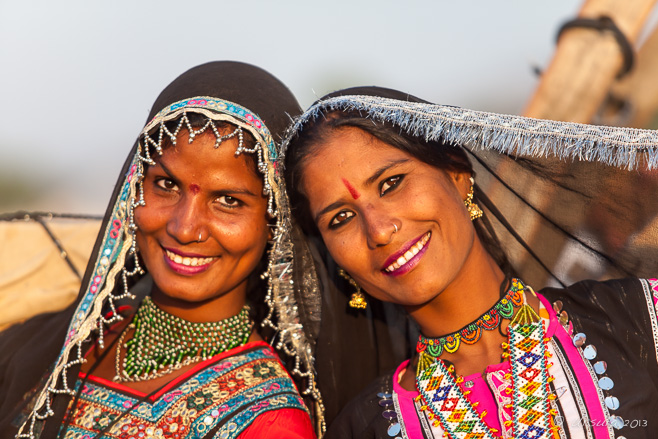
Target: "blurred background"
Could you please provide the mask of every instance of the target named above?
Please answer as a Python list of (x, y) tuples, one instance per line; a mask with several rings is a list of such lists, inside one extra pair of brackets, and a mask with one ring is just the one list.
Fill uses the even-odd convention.
[(327, 92), (354, 85), (378, 85), (403, 90), (433, 102), (495, 112), (521, 114), (538, 83), (537, 71), (545, 70), (555, 50), (557, 30), (564, 21), (575, 17), (583, 3), (575, 0), (490, 2), (390, 1), (277, 1), (226, 2), (201, 0), (193, 3), (171, 0), (94, 2), (82, 1), (0, 1), (0, 213), (21, 209), (102, 214), (122, 163), (146, 119), (150, 106), (163, 87), (188, 68), (212, 60), (231, 59), (257, 64), (274, 74), (289, 86), (304, 107)]

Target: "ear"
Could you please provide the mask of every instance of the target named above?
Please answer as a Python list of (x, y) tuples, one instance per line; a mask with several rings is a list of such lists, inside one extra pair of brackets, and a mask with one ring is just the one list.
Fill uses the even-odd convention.
[(471, 180), (472, 175), (470, 172), (462, 171), (446, 171), (447, 174), (452, 181), (455, 185), (462, 199), (465, 200), (470, 189), (472, 185)]

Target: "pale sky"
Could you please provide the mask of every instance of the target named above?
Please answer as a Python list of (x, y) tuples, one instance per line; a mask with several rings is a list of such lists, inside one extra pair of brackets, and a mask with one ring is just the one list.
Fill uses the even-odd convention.
[(213, 60), (232, 59), (251, 63), (267, 69), (289, 86), (304, 108), (326, 92), (355, 85), (378, 85), (402, 90), (433, 102), (504, 113), (521, 113), (539, 80), (532, 68), (546, 68), (554, 51), (556, 31), (563, 22), (575, 16), (582, 2), (573, 0), (532, 1), (510, 0), (505, 2), (477, 1), (285, 1), (123, 1), (101, 2), (79, 1), (0, 1), (0, 176), (34, 186), (43, 198), (9, 206), (0, 199), (0, 211), (20, 208), (102, 214), (121, 166), (159, 92), (175, 77), (192, 66)]

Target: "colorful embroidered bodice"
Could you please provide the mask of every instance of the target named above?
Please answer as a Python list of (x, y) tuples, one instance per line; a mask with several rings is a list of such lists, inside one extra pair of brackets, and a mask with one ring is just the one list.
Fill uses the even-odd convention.
[[(586, 343), (586, 334), (575, 333), (572, 325), (567, 321), (562, 321), (561, 310), (552, 305), (542, 296), (538, 295), (540, 302), (540, 316), (546, 328), (547, 346), (550, 357), (551, 390), (555, 397), (550, 404), (560, 437), (599, 439), (620, 437), (628, 423), (614, 413), (620, 402), (611, 393), (614, 383), (605, 375), (606, 367), (605, 361), (596, 357), (595, 347)], [(494, 433), (493, 437), (513, 438), (514, 401), (510, 362), (505, 362), (488, 367), (483, 375), (477, 374), (460, 378), (457, 384), (462, 394), (466, 393), (471, 403), (477, 401), (476, 412)], [(379, 403), (385, 407), (382, 415), (389, 421), (389, 436), (410, 438), (421, 437), (444, 437), (444, 432), (418, 401), (419, 392), (402, 389), (397, 380), (408, 365), (408, 361), (402, 364), (393, 375), (393, 393), (380, 395), (391, 403)], [(476, 433), (471, 426), (464, 424), (462, 429), (457, 429), (447, 437), (455, 439), (469, 439), (490, 437), (486, 434)], [(651, 297), (651, 305), (655, 308), (658, 301), (658, 281), (644, 281), (647, 297)], [(462, 413), (456, 405), (451, 415), (453, 421), (461, 420)], [(522, 437), (530, 439), (536, 430), (530, 429)], [(533, 416), (525, 416), (526, 424), (532, 427)], [(648, 421), (639, 419), (638, 428)], [(434, 397), (441, 400), (442, 396), (438, 393)]]
[(83, 386), (81, 379), (76, 383), (76, 391), (82, 385), (82, 389), (74, 411), (69, 405), (70, 424), (64, 438), (91, 438), (112, 423), (112, 428), (102, 437), (109, 438), (236, 438), (260, 415), (272, 410), (292, 408), (307, 411), (291, 379), (270, 347), (262, 342), (255, 342), (229, 351), (209, 359), (175, 380), (159, 392), (148, 398), (124, 386), (94, 377), (88, 377)]

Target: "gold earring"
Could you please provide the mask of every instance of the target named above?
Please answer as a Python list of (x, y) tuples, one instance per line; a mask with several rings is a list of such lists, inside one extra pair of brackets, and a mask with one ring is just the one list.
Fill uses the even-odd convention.
[(464, 203), (469, 213), (471, 221), (473, 221), (478, 218), (482, 217), (483, 212), (477, 204), (473, 203), (474, 193), (474, 180), (472, 177), (470, 178), (471, 186), (468, 193)]
[(338, 270), (339, 275), (348, 281), (352, 286), (356, 288), (356, 292), (352, 293), (351, 298), (349, 302), (349, 307), (357, 309), (367, 309), (367, 302), (365, 296), (361, 291), (361, 288), (355, 280), (346, 272), (342, 269)]

